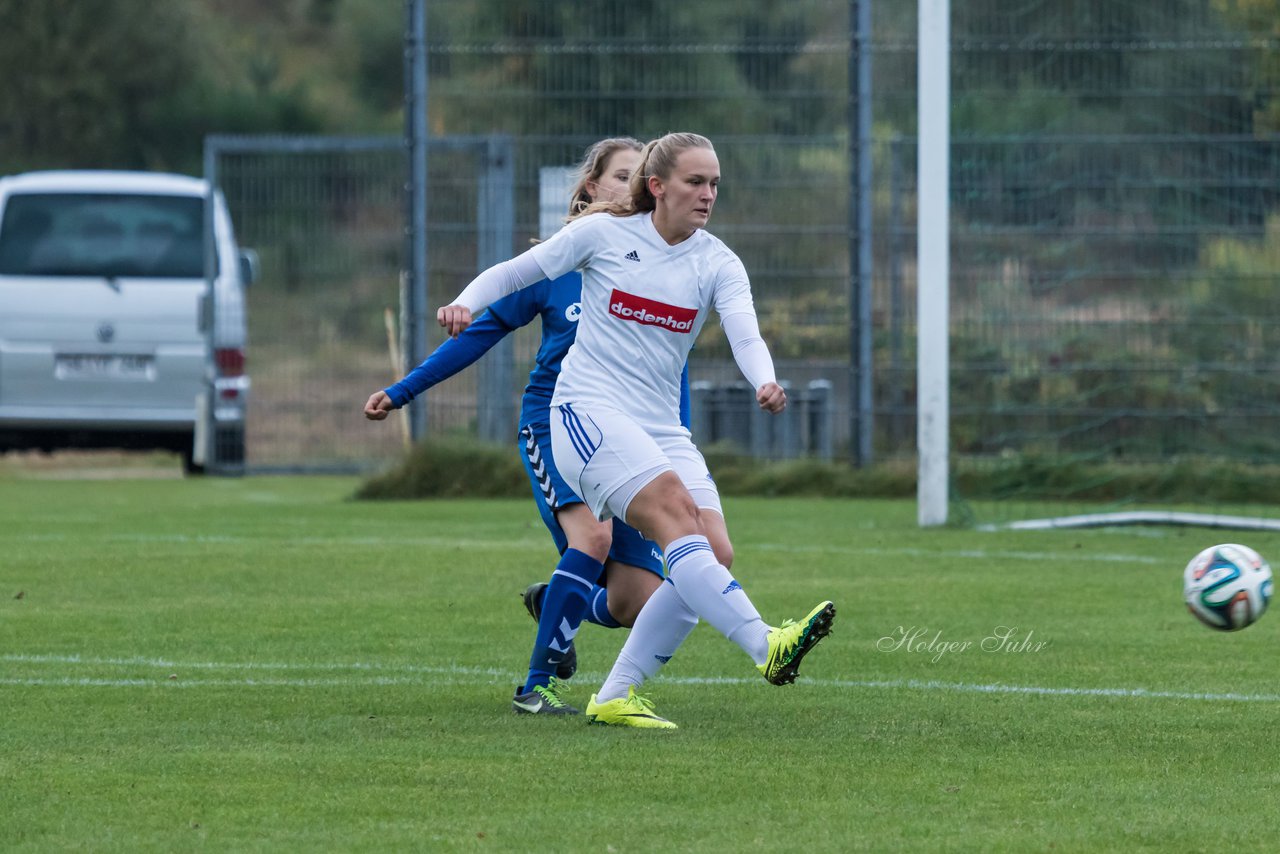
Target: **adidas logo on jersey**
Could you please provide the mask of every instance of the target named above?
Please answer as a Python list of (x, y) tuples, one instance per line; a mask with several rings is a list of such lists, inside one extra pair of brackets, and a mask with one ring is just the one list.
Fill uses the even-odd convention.
[(639, 262), (640, 260), (638, 253), (634, 249), (628, 253), (624, 257), (628, 260)]

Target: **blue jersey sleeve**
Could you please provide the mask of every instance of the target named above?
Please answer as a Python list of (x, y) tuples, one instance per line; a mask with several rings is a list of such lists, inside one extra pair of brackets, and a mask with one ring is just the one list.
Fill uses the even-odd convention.
[(490, 311), (486, 311), (456, 338), (447, 339), (425, 360), (400, 381), (384, 389), (396, 408), (400, 408), (431, 387), (459, 372), (476, 361), (513, 330), (500, 320)]
[(426, 390), (459, 372), (476, 361), (511, 332), (528, 324), (538, 315), (549, 284), (544, 280), (498, 300), (455, 339), (447, 339), (422, 363), (403, 379), (384, 390), (398, 409)]
[(686, 362), (683, 369), (681, 379), (679, 413), (681, 425), (685, 428), (691, 430), (691, 395), (690, 391), (688, 361)]
[(510, 330), (522, 328), (537, 318), (548, 300), (552, 283), (545, 279), (494, 302), (487, 311), (500, 321)]

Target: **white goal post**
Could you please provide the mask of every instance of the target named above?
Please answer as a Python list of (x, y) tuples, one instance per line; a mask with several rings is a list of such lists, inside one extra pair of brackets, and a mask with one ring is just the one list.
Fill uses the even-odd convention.
[(949, 463), (949, 231), (950, 13), (949, 0), (918, 0), (918, 112), (917, 301), (918, 321), (917, 372), (918, 524), (923, 527), (944, 525), (948, 519)]
[[(917, 443), (917, 520), (920, 528), (943, 526), (951, 520), (951, 408), (950, 404), (951, 278), (952, 239), (950, 195), (951, 45), (952, 35), (951, 0), (917, 0), (918, 18), (917, 67)], [(1121, 525), (1170, 525), (1280, 532), (1280, 519), (1240, 515), (1238, 511), (1211, 513), (1141, 507), (1138, 500), (1125, 500), (1121, 504), (1083, 501), (1072, 505), (1046, 500), (1012, 512), (1045, 516), (1009, 522), (978, 525), (978, 530), (1048, 530)], [(966, 226), (962, 221), (958, 232), (963, 240)]]

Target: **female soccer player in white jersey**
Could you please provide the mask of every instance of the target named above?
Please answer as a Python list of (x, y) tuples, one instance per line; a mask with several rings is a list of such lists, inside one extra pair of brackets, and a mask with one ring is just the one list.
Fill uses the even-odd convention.
[(716, 309), (742, 374), (752, 383), (759, 406), (775, 415), (787, 405), (756, 320), (747, 273), (735, 254), (705, 230), (721, 181), (718, 159), (709, 140), (693, 133), (669, 134), (645, 146), (625, 203), (597, 203), (550, 239), (480, 274), (451, 305), (440, 308), (436, 318), (451, 336), (463, 332), (476, 312), (503, 296), (542, 279), (579, 269), (584, 277), (578, 336), (565, 358), (552, 400), (552, 447), (562, 475), (601, 520), (617, 516), (659, 543), (666, 556), (667, 579), (646, 603), (608, 678), (586, 706), (587, 717), (594, 723), (673, 729), (635, 689), (669, 660), (692, 627), (691, 614), (704, 619), (744, 650), (771, 684), (794, 682), (801, 659), (829, 631), (836, 610), (830, 601), (821, 602), (803, 620), (772, 627), (765, 623), (739, 583), (714, 556), (708, 537), (725, 524), (718, 495), (703, 458), (678, 418), (676, 404), (681, 369), (710, 309)]
[[(549, 583), (532, 584), (524, 593), (525, 606), (539, 624), (525, 682), (515, 690), (511, 705), (515, 712), (549, 715), (578, 714), (577, 709), (560, 699), (561, 680), (570, 678), (576, 670), (575, 636), (583, 618), (607, 627), (632, 626), (639, 610), (663, 580), (663, 560), (658, 547), (619, 519), (601, 523), (564, 482), (555, 465), (550, 436), (550, 401), (563, 358), (575, 338), (581, 298), (581, 275), (574, 271), (553, 280), (544, 280), (496, 302), (457, 338), (447, 340), (402, 380), (371, 395), (364, 408), (367, 419), (378, 420), (473, 363), (514, 330), (541, 319), (542, 339), (522, 400), (519, 429), (521, 455), (538, 509), (562, 557)], [(569, 220), (581, 214), (592, 202), (628, 197), (628, 183), (640, 155), (641, 143), (626, 136), (601, 140), (590, 147), (578, 169), (578, 179), (571, 193)], [(733, 560), (727, 539), (713, 541), (722, 560)], [(687, 381), (681, 381), (681, 423), (687, 423)]]

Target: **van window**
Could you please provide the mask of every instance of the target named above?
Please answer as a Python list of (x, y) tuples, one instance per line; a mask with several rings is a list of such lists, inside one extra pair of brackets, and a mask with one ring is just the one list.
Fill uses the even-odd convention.
[(0, 275), (183, 278), (204, 278), (204, 199), (192, 196), (56, 193), (28, 193), (9, 196), (0, 225)]

